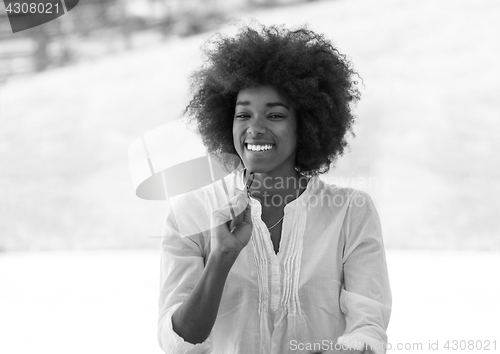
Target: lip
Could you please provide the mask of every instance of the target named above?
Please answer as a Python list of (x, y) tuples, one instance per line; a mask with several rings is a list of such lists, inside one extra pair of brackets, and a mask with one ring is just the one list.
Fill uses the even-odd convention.
[(261, 141), (245, 141), (244, 144), (248, 144), (263, 145), (275, 145), (275, 144), (271, 142)]

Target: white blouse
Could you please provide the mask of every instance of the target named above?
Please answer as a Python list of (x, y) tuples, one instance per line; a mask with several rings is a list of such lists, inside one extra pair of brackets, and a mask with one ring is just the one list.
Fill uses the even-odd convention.
[[(203, 230), (192, 237), (180, 232), (172, 207), (167, 214), (162, 241), (161, 268), (161, 283), (158, 337), (160, 345), (166, 353), (265, 354), (331, 352), (341, 344), (352, 349), (362, 349), (366, 344), (377, 354), (386, 353), (387, 337), (386, 333), (391, 311), (391, 294), (379, 217), (370, 196), (363, 191), (326, 184), (317, 177), (312, 177), (305, 191), (295, 200), (285, 206), (279, 253), (275, 254), (269, 232), (261, 217), (261, 205), (258, 200), (251, 198), (253, 229), (250, 241), (239, 255), (227, 277), (216, 321), (211, 334), (205, 342), (197, 344), (188, 343), (173, 331), (171, 317), (193, 289), (204, 268), (204, 264), (210, 251), (210, 232)], [(203, 225), (213, 210), (222, 206), (223, 186), (217, 183), (185, 196), (176, 205), (190, 225)], [(229, 192), (235, 188), (244, 189), (242, 170), (237, 170), (225, 178)]]

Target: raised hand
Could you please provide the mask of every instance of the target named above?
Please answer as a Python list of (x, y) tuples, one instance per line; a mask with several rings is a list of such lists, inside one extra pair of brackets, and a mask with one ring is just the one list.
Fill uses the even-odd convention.
[[(232, 255), (236, 257), (248, 243), (251, 237), (252, 227), (251, 208), (249, 203), (249, 199), (246, 193), (236, 188), (236, 195), (231, 199), (229, 204), (214, 211), (212, 215), (211, 246), (211, 252), (218, 255)], [(237, 217), (232, 219), (231, 207)]]

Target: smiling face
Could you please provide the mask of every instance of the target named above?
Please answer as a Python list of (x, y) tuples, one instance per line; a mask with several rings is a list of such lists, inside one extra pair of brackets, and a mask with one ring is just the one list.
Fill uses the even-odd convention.
[(235, 113), (233, 123), (233, 137), (235, 148), (247, 169), (256, 173), (262, 173), (272, 176), (284, 176), (295, 175), (295, 161), (297, 145), (297, 120), (295, 111), (285, 99), (274, 89), (266, 85), (242, 89), (238, 94), (235, 107)]

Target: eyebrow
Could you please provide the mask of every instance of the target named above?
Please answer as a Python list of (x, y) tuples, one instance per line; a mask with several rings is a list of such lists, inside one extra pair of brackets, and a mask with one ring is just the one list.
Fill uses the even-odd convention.
[[(266, 103), (266, 107), (273, 107), (280, 106), (285, 107), (288, 111), (289, 109), (290, 108), (286, 105), (280, 102), (268, 102), (270, 103)], [(237, 101), (236, 104), (236, 106), (240, 105), (244, 106), (248, 106), (250, 105), (250, 101)]]

